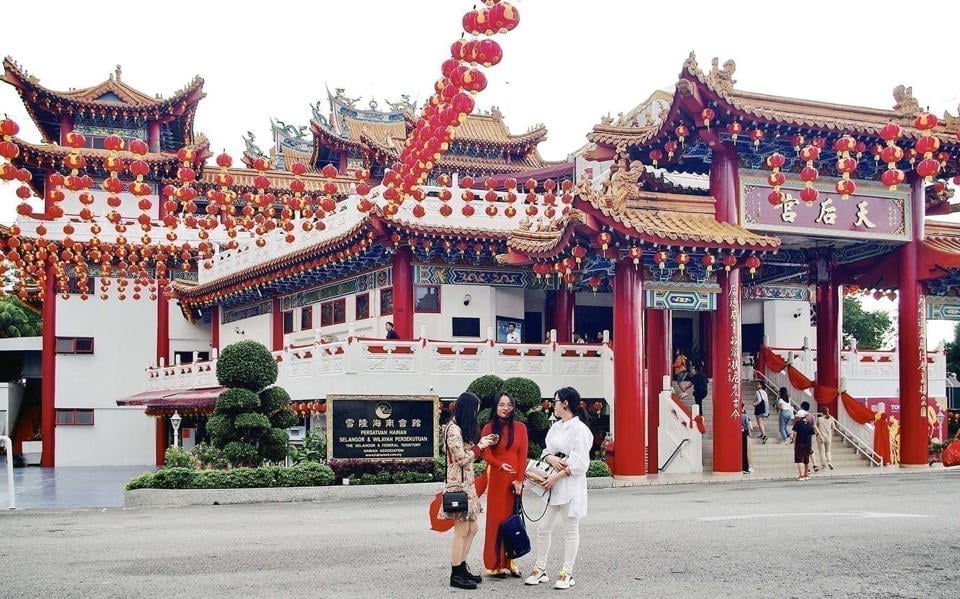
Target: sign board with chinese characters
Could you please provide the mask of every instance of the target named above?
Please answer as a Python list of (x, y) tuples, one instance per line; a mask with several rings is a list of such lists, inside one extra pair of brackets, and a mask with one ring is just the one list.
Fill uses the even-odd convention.
[(328, 459), (378, 459), (391, 460), (414, 459), (437, 459), (438, 396), (332, 395), (328, 395), (327, 400), (327, 417)]
[(900, 185), (896, 191), (875, 182), (857, 180), (857, 193), (844, 200), (834, 187), (835, 179), (827, 179), (813, 183), (819, 192), (818, 200), (810, 204), (800, 199), (800, 192), (805, 185), (794, 172), (787, 174), (787, 183), (780, 188), (785, 200), (778, 206), (771, 205), (768, 198), (774, 188), (766, 181), (770, 171), (741, 170), (741, 224), (750, 230), (816, 237), (837, 237), (850, 239), (910, 241), (910, 228), (906, 225), (911, 221), (909, 185)]

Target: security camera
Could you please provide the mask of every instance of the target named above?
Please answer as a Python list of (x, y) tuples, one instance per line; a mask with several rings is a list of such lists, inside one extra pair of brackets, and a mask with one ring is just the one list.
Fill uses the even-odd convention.
[(243, 330), (239, 327), (234, 327), (234, 330), (236, 334), (240, 335), (244, 335), (244, 330)]
[(798, 309), (794, 312), (793, 316), (796, 320), (798, 318), (802, 315), (802, 311)]
[(429, 386), (429, 391), (432, 392), (435, 390), (435, 387), (432, 385)]

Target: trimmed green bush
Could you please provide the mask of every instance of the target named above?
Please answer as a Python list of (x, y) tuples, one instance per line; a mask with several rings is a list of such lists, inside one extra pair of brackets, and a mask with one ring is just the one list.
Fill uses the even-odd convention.
[(164, 463), (166, 467), (180, 467), (194, 469), (197, 467), (197, 459), (180, 447), (168, 447), (165, 452)]
[(277, 364), (272, 354), (264, 345), (252, 340), (245, 340), (225, 346), (218, 359), (216, 373), (219, 384), (225, 387), (247, 389), (256, 393), (275, 382), (278, 374)]
[(265, 488), (278, 486), (277, 477), (279, 467), (267, 466), (253, 468), (236, 468), (226, 471), (228, 478), (228, 483), (231, 488)]
[(263, 413), (270, 414), (281, 410), (285, 408), (289, 407), (291, 399), (289, 393), (285, 391), (282, 387), (272, 386), (260, 391), (259, 397)]
[(532, 429), (540, 431), (547, 430), (550, 425), (549, 419), (546, 413), (536, 409), (529, 412), (526, 417), (526, 422), (528, 429)]
[(249, 412), (237, 415), (233, 423), (235, 428), (240, 432), (246, 431), (248, 433), (258, 433), (262, 434), (265, 430), (271, 428), (269, 418), (263, 414), (257, 413)]
[(177, 467), (171, 468), (162, 468), (155, 473), (153, 479), (153, 488), (176, 489), (181, 489), (196, 488), (196, 476), (197, 472), (191, 468)]
[(127, 484), (125, 488), (128, 491), (137, 489), (150, 488), (154, 488), (154, 478), (155, 474), (152, 472), (148, 472), (130, 480)]
[[(206, 427), (207, 432), (210, 434), (212, 439), (226, 439), (233, 438), (236, 434), (232, 418), (226, 415), (220, 415), (216, 414), (209, 418)], [(215, 443), (214, 448), (222, 450), (222, 447), (217, 447)]]
[(249, 464), (257, 462), (259, 458), (259, 453), (257, 447), (248, 443), (240, 441), (231, 441), (224, 446), (224, 452), (231, 464)]
[(305, 462), (293, 467), (288, 467), (280, 468), (277, 476), (278, 486), (289, 487), (326, 486), (333, 484), (334, 479), (334, 474), (331, 468), (325, 464), (313, 462)]
[(231, 488), (232, 482), (229, 470), (211, 470), (198, 472), (197, 481), (198, 488), (208, 489)]
[(481, 401), (481, 407), (491, 407), (496, 396), (503, 384), (503, 379), (495, 375), (484, 375), (471, 382), (466, 391), (476, 394)]
[(491, 420), (492, 412), (492, 408), (486, 408), (479, 411), (477, 418), (479, 424), (481, 428), (487, 424)]
[(535, 459), (539, 459), (543, 450), (542, 445), (534, 441), (528, 441), (528, 458)]
[(611, 472), (606, 462), (602, 460), (592, 460), (589, 464), (587, 473), (586, 474), (587, 477), (598, 477), (611, 476)]
[(502, 390), (508, 393), (515, 401), (517, 408), (517, 412), (521, 412), (525, 413), (531, 409), (542, 401), (541, 389), (533, 380), (521, 377), (513, 377), (505, 380), (502, 386)]
[(275, 428), (271, 428), (261, 437), (259, 449), (260, 454), (263, 458), (272, 462), (278, 463), (285, 460), (287, 453), (289, 440), (287, 432), (283, 429)]
[(218, 397), (215, 406), (216, 413), (229, 416), (233, 416), (258, 410), (260, 406), (260, 400), (256, 393), (246, 389), (238, 388), (233, 388), (223, 391)]

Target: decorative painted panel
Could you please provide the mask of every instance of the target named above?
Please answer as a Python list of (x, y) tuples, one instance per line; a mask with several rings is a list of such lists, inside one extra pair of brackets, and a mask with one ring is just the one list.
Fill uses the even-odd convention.
[(358, 276), (346, 279), (330, 284), (296, 293), (281, 298), (281, 309), (285, 312), (297, 307), (313, 304), (326, 300), (372, 289), (392, 285), (392, 270), (388, 268), (362, 274)]
[(271, 313), (272, 309), (272, 302), (268, 300), (255, 304), (233, 308), (223, 310), (223, 324), (232, 322), (252, 317)]
[(960, 321), (960, 298), (957, 298), (957, 301), (952, 303), (935, 300), (929, 297), (926, 306), (926, 318), (930, 320), (937, 320)]
[(552, 282), (549, 286), (542, 280), (538, 280), (531, 272), (518, 270), (499, 270), (441, 266), (425, 265), (416, 265), (414, 269), (414, 283), (423, 284), (484, 285), (498, 287), (523, 288), (552, 288)]
[(899, 190), (891, 192), (887, 187), (867, 181), (857, 181), (857, 193), (844, 200), (833, 188), (833, 180), (818, 181), (815, 186), (820, 193), (816, 203), (809, 204), (800, 200), (799, 195), (805, 184), (794, 175), (780, 188), (786, 199), (778, 206), (771, 205), (767, 199), (773, 188), (767, 182), (768, 171), (741, 171), (741, 222), (748, 230), (817, 236), (880, 240), (910, 241), (910, 231), (905, 225), (911, 218), (908, 186), (901, 186)]
[(743, 300), (754, 299), (768, 299), (802, 301), (809, 302), (811, 297), (810, 290), (807, 286), (789, 285), (753, 285), (743, 287), (741, 296)]
[(644, 293), (644, 307), (649, 308), (694, 311), (710, 311), (716, 309), (718, 293), (714, 292), (687, 290), (662, 290), (645, 288)]

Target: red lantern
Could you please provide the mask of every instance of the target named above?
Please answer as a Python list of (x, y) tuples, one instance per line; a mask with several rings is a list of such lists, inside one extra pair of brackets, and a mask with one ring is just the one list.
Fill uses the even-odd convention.
[(587, 280), (593, 292), (595, 294), (602, 284), (602, 279), (597, 275), (593, 275)]
[(613, 239), (612, 234), (606, 231), (602, 231), (597, 235), (596, 242), (601, 248), (605, 257), (605, 252), (608, 248)]
[(736, 142), (738, 135), (742, 133), (743, 129), (742, 125), (737, 121), (733, 121), (726, 126), (727, 132), (731, 137), (732, 141)]
[(761, 263), (760, 259), (754, 255), (750, 255), (745, 261), (745, 265), (749, 270), (752, 278), (759, 267), (760, 267)]
[(716, 262), (716, 258), (711, 254), (707, 253), (702, 256), (701, 262), (706, 269), (708, 274), (712, 271), (713, 267)]
[(724, 270), (728, 272), (738, 263), (736, 257), (731, 254), (728, 254), (723, 257), (722, 262), (724, 266)]
[(709, 130), (711, 122), (715, 119), (716, 115), (715, 111), (710, 108), (704, 108), (701, 112), (701, 118), (706, 129)]
[(628, 251), (628, 256), (632, 259), (635, 269), (635, 271), (638, 267), (642, 258), (642, 248), (635, 246), (631, 246)]
[(578, 245), (571, 249), (571, 255), (575, 258), (577, 266), (581, 264), (582, 260), (586, 255), (587, 251), (583, 246)]
[(760, 143), (764, 136), (764, 131), (760, 129), (754, 129), (750, 131), (749, 136), (753, 143), (755, 148), (759, 148)]

